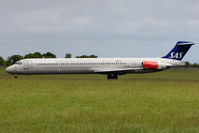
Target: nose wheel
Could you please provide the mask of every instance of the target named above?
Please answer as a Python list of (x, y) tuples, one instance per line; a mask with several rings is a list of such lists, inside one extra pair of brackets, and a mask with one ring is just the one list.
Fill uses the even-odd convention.
[(108, 74), (107, 78), (108, 80), (111, 79), (118, 79), (118, 75), (115, 74), (111, 75), (113, 74)]
[(14, 75), (15, 80), (17, 77), (18, 79), (18, 75)]

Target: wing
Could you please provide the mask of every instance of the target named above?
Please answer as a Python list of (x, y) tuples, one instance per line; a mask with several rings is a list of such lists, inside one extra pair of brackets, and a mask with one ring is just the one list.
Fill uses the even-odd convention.
[(103, 69), (96, 69), (95, 68), (94, 73), (101, 74), (116, 74), (121, 75), (129, 73), (136, 73), (136, 71), (143, 70), (143, 68), (123, 68), (109, 69), (105, 69), (101, 68)]

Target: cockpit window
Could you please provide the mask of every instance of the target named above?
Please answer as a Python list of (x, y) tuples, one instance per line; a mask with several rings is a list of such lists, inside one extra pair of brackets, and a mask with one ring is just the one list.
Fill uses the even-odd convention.
[(17, 61), (15, 64), (21, 65), (23, 63), (21, 61)]

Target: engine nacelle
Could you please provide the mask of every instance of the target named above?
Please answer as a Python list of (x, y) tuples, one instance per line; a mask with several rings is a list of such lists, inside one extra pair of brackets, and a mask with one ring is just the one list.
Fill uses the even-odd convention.
[(143, 67), (146, 69), (153, 69), (158, 70), (165, 69), (171, 66), (170, 64), (156, 62), (150, 61), (144, 61), (143, 63)]

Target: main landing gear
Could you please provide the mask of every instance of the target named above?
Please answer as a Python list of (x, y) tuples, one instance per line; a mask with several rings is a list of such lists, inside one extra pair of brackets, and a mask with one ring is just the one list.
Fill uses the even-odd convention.
[(107, 78), (108, 80), (111, 79), (118, 79), (118, 76), (114, 74), (112, 75), (113, 74), (108, 74)]

